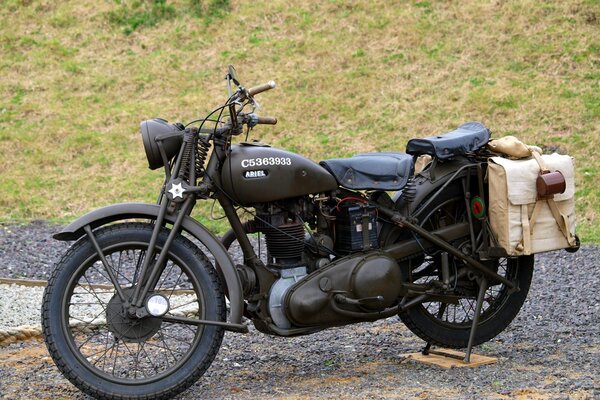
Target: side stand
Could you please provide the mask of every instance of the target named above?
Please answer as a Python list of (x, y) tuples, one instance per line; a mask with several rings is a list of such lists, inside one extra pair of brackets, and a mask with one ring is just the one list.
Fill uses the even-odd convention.
[(425, 356), (429, 355), (431, 350), (432, 343), (428, 341), (423, 349), (421, 349), (421, 354)]
[(475, 307), (473, 319), (466, 353), (464, 357), (456, 354), (448, 353), (448, 351), (431, 350), (432, 344), (431, 342), (427, 342), (425, 346), (421, 351), (422, 356), (427, 356), (431, 354), (446, 357), (455, 358), (453, 359), (463, 360), (465, 364), (469, 364), (471, 361), (472, 348), (477, 330), (485, 293), (488, 288), (487, 278), (483, 277), (478, 279), (479, 287), (476, 306)]
[(474, 315), (468, 344), (466, 354), (464, 358), (464, 363), (470, 363), (471, 352), (476, 333), (485, 293), (488, 287), (487, 279), (484, 276), (479, 279), (479, 288), (476, 306)]

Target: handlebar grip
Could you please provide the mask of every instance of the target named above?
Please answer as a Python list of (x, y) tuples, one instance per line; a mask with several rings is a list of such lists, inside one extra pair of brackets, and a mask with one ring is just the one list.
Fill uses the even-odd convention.
[(276, 117), (266, 116), (258, 116), (257, 124), (268, 124), (273, 125), (277, 124), (277, 119)]
[(252, 96), (253, 96), (262, 92), (272, 89), (276, 87), (276, 83), (272, 80), (264, 84), (252, 87), (248, 89), (248, 93)]

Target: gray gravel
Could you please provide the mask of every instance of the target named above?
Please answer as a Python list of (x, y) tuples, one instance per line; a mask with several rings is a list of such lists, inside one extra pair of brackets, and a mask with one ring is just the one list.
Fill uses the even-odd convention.
[(41, 325), (41, 321), (40, 310), (42, 302), (44, 287), (30, 287), (11, 284), (13, 285), (0, 285), (0, 330), (3, 329), (19, 327), (25, 325)]
[[(453, 398), (466, 399), (493, 398), (600, 398), (600, 247), (586, 246), (573, 255), (562, 251), (539, 255), (530, 295), (519, 315), (507, 329), (495, 339), (474, 349), (476, 353), (499, 357), (497, 364), (471, 369), (467, 368), (444, 370), (407, 361), (403, 354), (420, 350), (423, 343), (394, 318), (376, 322), (333, 329), (308, 336), (288, 339), (266, 336), (253, 330), (247, 335), (227, 333), (217, 358), (204, 377), (179, 398), (185, 399), (208, 398), (351, 398), (355, 399), (422, 398)], [(0, 348), (0, 397), (15, 399), (39, 397), (41, 392), (45, 398), (86, 398), (63, 378), (37, 342), (25, 342)], [(57, 228), (41, 222), (25, 226), (0, 226), (0, 277), (47, 279), (52, 265), (68, 246), (49, 237)], [(17, 367), (7, 362), (17, 358)]]

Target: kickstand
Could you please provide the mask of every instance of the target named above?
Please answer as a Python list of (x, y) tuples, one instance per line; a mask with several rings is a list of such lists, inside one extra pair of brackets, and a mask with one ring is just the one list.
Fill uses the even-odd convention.
[(425, 346), (421, 350), (421, 354), (425, 355), (429, 355), (430, 351), (432, 345), (431, 342), (427, 342)]
[(474, 340), (476, 333), (485, 293), (488, 287), (486, 278), (482, 277), (479, 281), (479, 288), (476, 306), (473, 318), (472, 326), (470, 331), (470, 335), (466, 353), (464, 360), (465, 363), (470, 363), (470, 358)]

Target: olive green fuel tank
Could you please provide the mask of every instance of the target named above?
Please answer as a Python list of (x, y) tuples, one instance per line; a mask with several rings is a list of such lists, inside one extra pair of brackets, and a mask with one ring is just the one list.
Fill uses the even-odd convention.
[(258, 143), (244, 143), (231, 146), (231, 153), (222, 168), (221, 179), (225, 192), (239, 204), (245, 205), (268, 202), (309, 194), (318, 193), (334, 190), (338, 186), (335, 178), (325, 169), (318, 164), (306, 158), (290, 152), (274, 148)]

